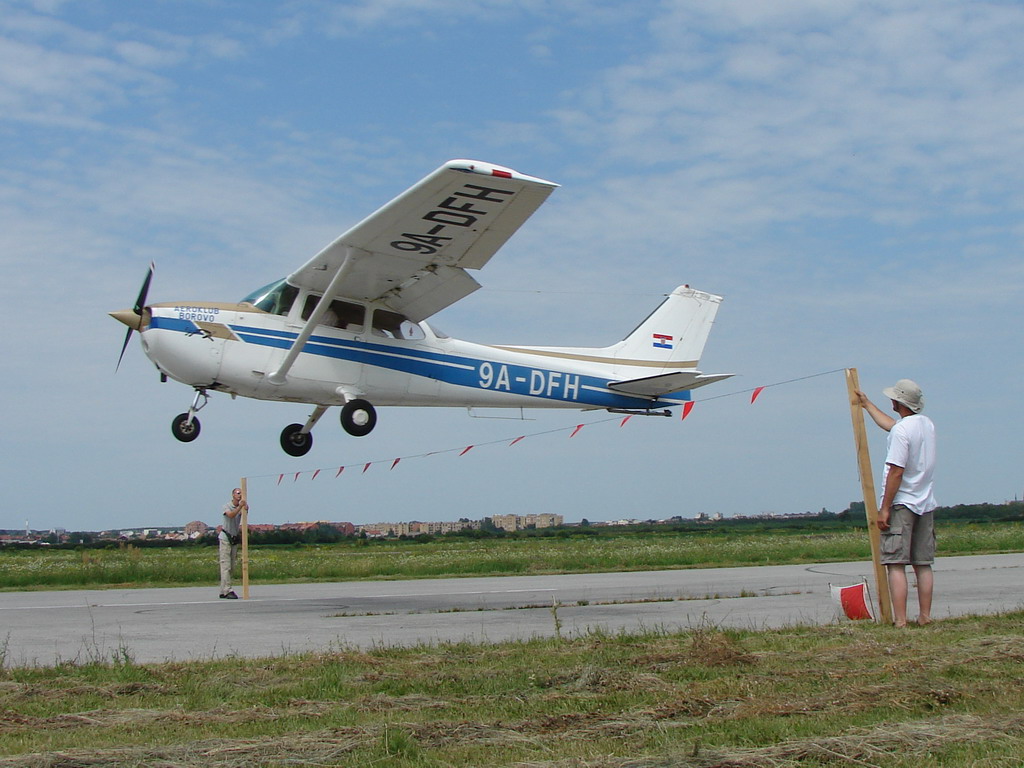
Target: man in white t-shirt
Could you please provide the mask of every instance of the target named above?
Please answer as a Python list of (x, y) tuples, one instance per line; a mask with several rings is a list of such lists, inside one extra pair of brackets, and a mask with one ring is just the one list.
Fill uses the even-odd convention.
[(885, 388), (882, 393), (892, 401), (892, 409), (901, 418), (895, 419), (884, 413), (861, 392), (856, 393), (862, 405), (878, 426), (889, 433), (877, 525), (881, 532), (881, 561), (886, 567), (896, 626), (905, 626), (908, 588), (905, 566), (909, 564), (913, 567), (917, 581), (919, 608), (918, 625), (930, 624), (934, 579), (932, 569), (935, 553), (935, 540), (933, 511), (937, 506), (933, 491), (933, 476), (936, 458), (936, 440), (934, 422), (920, 413), (925, 403), (920, 386), (908, 379), (901, 379), (893, 387)]

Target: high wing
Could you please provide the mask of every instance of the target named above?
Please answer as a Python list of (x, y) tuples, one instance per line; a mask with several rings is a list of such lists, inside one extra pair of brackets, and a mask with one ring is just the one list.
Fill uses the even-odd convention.
[(558, 185), (483, 161), (451, 160), (343, 234), (287, 278), (290, 284), (324, 294), (325, 300), (337, 297), (380, 302), (415, 321), (423, 320), (478, 289), (480, 285), (465, 270), (481, 268)]

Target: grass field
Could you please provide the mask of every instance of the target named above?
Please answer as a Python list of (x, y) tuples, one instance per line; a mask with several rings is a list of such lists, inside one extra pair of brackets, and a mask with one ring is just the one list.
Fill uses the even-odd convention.
[[(250, 576), (253, 583), (382, 578), (412, 578), (594, 572), (798, 563), (871, 559), (865, 530), (816, 531), (797, 530), (772, 532), (626, 533), (615, 535), (511, 539), (444, 539), (428, 543), (405, 541), (363, 543), (356, 541), (335, 544), (251, 548)], [(211, 546), (159, 549), (126, 547), (108, 550), (0, 550), (0, 589), (94, 588), (98, 587), (208, 585), (217, 583), (217, 553)], [(948, 523), (940, 527), (939, 555), (956, 555), (1024, 551), (1024, 523), (1007, 522), (982, 524)]]
[(277, 658), (136, 665), (127, 649), (114, 660), (49, 668), (0, 668), (0, 766), (160, 766), (164, 768), (268, 766), (528, 766), (532, 768), (782, 768), (788, 766), (872, 766), (884, 768), (1020, 766), (1024, 748), (1024, 613), (948, 619), (926, 627), (901, 630), (864, 623), (763, 631), (726, 631), (710, 626), (687, 632), (543, 639), (486, 646), (459, 644), (359, 652), (346, 650)]
[[(134, 662), (131, 649), (47, 668), (11, 666), (0, 626), (0, 767), (153, 766), (176, 768), (263, 766), (605, 768), (779, 768), (825, 766), (997, 768), (1021, 765), (1024, 746), (1024, 612), (988, 617), (963, 617), (903, 630), (866, 623), (756, 631), (707, 626), (679, 633), (592, 634), (489, 645), (452, 644), (360, 651), (343, 647), (315, 654), (143, 665)], [(601, 571), (870, 559), (864, 531), (703, 533), (649, 533), (542, 539), (453, 540), (254, 548), (251, 559), (254, 581), (267, 582)], [(123, 549), (0, 551), (0, 586), (5, 589), (213, 584), (217, 578), (214, 548)], [(942, 525), (940, 551), (945, 555), (1024, 551), (1024, 527), (1019, 523)]]

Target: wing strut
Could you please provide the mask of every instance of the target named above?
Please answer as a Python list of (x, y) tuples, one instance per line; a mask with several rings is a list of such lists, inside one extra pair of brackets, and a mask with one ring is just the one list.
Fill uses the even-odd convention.
[(349, 247), (346, 252), (345, 259), (331, 280), (319, 302), (311, 314), (301, 332), (293, 343), (280, 367), (268, 376), (268, 380), (275, 385), (283, 385), (287, 380), (287, 374), (330, 305), (331, 298), (335, 295), (336, 290), (352, 268), (362, 252), (355, 248)]

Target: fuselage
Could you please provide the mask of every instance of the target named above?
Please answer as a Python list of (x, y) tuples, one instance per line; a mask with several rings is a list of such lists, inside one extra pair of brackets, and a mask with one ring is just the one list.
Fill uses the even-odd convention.
[(609, 381), (658, 373), (663, 369), (638, 367), (636, 363), (603, 356), (596, 350), (482, 345), (443, 336), (426, 323), (413, 323), (384, 308), (344, 302), (338, 313), (314, 330), (283, 383), (273, 383), (269, 375), (277, 369), (304, 325), (301, 294), (283, 314), (248, 303), (167, 303), (148, 306), (148, 325), (141, 329), (143, 349), (162, 373), (191, 387), (265, 400), (340, 406), (354, 397), (367, 397), (376, 405), (490, 407), (648, 409), (670, 407), (690, 399), (687, 391), (660, 398), (632, 396), (608, 389)]

